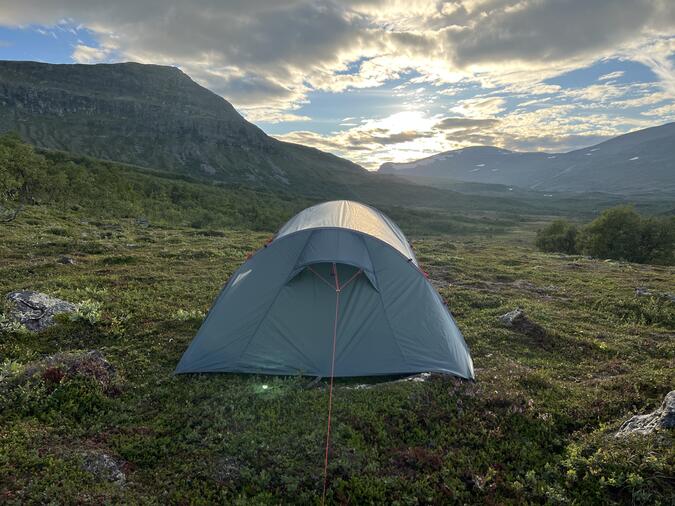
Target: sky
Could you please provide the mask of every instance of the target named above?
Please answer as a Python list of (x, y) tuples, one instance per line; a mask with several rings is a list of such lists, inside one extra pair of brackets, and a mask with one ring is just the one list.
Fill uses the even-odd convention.
[(0, 0), (0, 59), (44, 61), (54, 63), (89, 63), (133, 61), (177, 66), (197, 82), (227, 99), (247, 118), (278, 139), (314, 146), (347, 158), (372, 170), (387, 161), (404, 162), (471, 145), (492, 145), (514, 150), (559, 152), (584, 147), (625, 132), (675, 121), (675, 0), (343, 0), (189, 0), (31, 0), (27, 2)]

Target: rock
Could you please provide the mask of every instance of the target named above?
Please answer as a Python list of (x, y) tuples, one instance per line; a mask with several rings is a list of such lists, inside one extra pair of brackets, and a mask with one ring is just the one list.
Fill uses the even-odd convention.
[(43, 361), (43, 365), (47, 367), (56, 367), (65, 369), (66, 376), (71, 377), (78, 375), (85, 376), (96, 380), (102, 387), (105, 393), (117, 393), (116, 381), (117, 379), (117, 373), (116, 369), (103, 355), (99, 350), (92, 350), (85, 353), (60, 353), (47, 358)]
[(636, 287), (635, 290), (635, 295), (638, 296), (653, 296), (654, 294), (653, 292), (648, 289), (644, 287)]
[(35, 331), (42, 331), (53, 323), (53, 318), (56, 314), (76, 312), (77, 308), (75, 304), (34, 291), (16, 291), (8, 294), (6, 299), (14, 303), (14, 308), (10, 310), (9, 317), (25, 326), (28, 330)]
[(76, 264), (76, 262), (72, 257), (65, 255), (61, 255), (57, 261), (59, 263), (67, 265), (72, 265)]
[(214, 175), (216, 174), (216, 170), (214, 167), (207, 163), (201, 163), (200, 165), (200, 169), (205, 173), (209, 175)]
[(343, 387), (349, 390), (358, 390), (375, 388), (386, 385), (390, 385), (409, 382), (414, 383), (424, 383), (429, 381), (436, 377), (443, 376), (438, 374), (427, 372), (416, 374), (399, 379), (388, 381), (377, 382), (369, 384), (358, 384)]
[(117, 370), (103, 355), (99, 350), (92, 350), (84, 354), (75, 354), (56, 356), (56, 361), (60, 360), (67, 368), (67, 376), (83, 375), (96, 380), (102, 387), (105, 393), (110, 394), (114, 394), (118, 393), (116, 382), (117, 378)]
[(503, 325), (511, 327), (516, 326), (517, 322), (526, 319), (525, 312), (521, 308), (520, 307), (503, 315), (499, 316), (499, 320)]
[(667, 300), (671, 302), (675, 302), (675, 294), (663, 292), (657, 292), (644, 287), (635, 287), (635, 296), (645, 296), (662, 298)]
[(403, 379), (398, 381), (407, 382), (421, 383), (426, 382), (431, 379), (432, 375), (432, 374), (428, 372), (424, 372), (424, 373), (417, 374)]
[(126, 476), (122, 470), (119, 462), (108, 454), (104, 453), (99, 453), (91, 452), (84, 455), (84, 460), (82, 466), (83, 470), (87, 471), (99, 479), (115, 483), (120, 486), (124, 485), (126, 481)]
[(500, 316), (498, 318), (501, 324), (514, 329), (520, 332), (531, 336), (540, 338), (545, 336), (547, 333), (545, 329), (539, 325), (531, 321), (526, 315), (522, 308), (516, 308), (516, 309)]
[(27, 364), (23, 370), (13, 376), (12, 383), (16, 385), (24, 385), (33, 378), (40, 377), (45, 383), (62, 383), (77, 377), (87, 377), (97, 382), (101, 387), (102, 392), (111, 398), (120, 393), (120, 380), (116, 369), (97, 349), (86, 352), (61, 352)]
[(242, 468), (245, 468), (239, 460), (231, 457), (225, 457), (218, 460), (215, 467), (214, 478), (220, 483), (228, 483), (235, 482), (240, 479)]
[(142, 228), (148, 228), (149, 226), (149, 221), (147, 218), (143, 217), (140, 217), (136, 219), (136, 224), (140, 226)]
[(616, 435), (618, 437), (623, 437), (635, 434), (646, 435), (661, 429), (670, 429), (675, 428), (675, 389), (667, 394), (660, 408), (649, 414), (643, 415), (636, 415), (631, 418), (622, 424)]

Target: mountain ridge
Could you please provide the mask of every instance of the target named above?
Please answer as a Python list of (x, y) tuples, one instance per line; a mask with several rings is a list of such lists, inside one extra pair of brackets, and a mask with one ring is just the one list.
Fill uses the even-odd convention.
[(612, 193), (629, 193), (651, 191), (675, 191), (675, 122), (620, 135), (592, 146), (563, 153), (525, 152), (515, 152), (492, 146), (474, 146), (445, 152), (408, 163), (384, 163), (377, 172), (383, 174), (395, 174), (415, 178), (436, 178), (467, 182), (510, 185), (539, 190), (580, 192), (597, 191)]
[(266, 187), (284, 188), (296, 184), (311, 187), (326, 179), (366, 173), (365, 169), (349, 161), (313, 148), (280, 141), (271, 137), (241, 116), (229, 102), (193, 81), (190, 77), (175, 67), (134, 63), (99, 64), (95, 65), (0, 61), (0, 132), (16, 131), (26, 140), (40, 148), (60, 150), (102, 159), (200, 176), (209, 179)]

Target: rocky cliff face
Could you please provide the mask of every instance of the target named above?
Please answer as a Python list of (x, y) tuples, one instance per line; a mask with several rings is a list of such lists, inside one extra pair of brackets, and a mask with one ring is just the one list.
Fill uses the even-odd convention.
[(132, 164), (226, 181), (265, 186), (289, 186), (295, 183), (304, 184), (340, 173), (351, 174), (363, 172), (357, 165), (316, 150), (277, 141), (246, 120), (225, 100), (197, 84), (177, 68), (133, 63), (89, 65), (55, 65), (30, 62), (0, 62), (0, 131), (17, 131), (28, 141), (42, 148), (55, 149)]

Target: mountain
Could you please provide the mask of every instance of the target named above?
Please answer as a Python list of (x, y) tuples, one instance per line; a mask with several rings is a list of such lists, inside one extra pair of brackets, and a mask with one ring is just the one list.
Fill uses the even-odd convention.
[[(424, 207), (451, 210), (484, 210), (516, 212), (529, 207), (512, 199), (475, 196), (411, 183), (403, 178), (374, 174), (351, 162), (313, 148), (279, 141), (266, 135), (262, 130), (245, 120), (226, 100), (197, 84), (175, 67), (130, 63), (86, 65), (58, 65), (30, 62), (0, 61), (0, 132), (15, 131), (27, 142), (50, 152), (63, 151), (76, 160), (78, 156), (90, 157), (95, 166), (98, 159), (116, 162), (193, 181), (216, 185), (239, 186), (297, 197), (316, 199), (352, 199), (380, 206)], [(130, 174), (119, 172), (122, 179)]]
[(215, 180), (241, 183), (252, 186), (285, 188), (300, 185), (309, 192), (320, 188), (328, 181), (366, 173), (365, 169), (351, 162), (312, 148), (279, 141), (268, 136), (260, 129), (247, 121), (224, 99), (199, 85), (175, 67), (130, 63), (86, 65), (72, 64), (59, 65), (31, 62), (0, 61), (0, 132), (16, 131), (26, 140), (37, 147), (62, 151)]
[(564, 153), (516, 152), (494, 147), (479, 146), (450, 151), (409, 163), (385, 163), (379, 168), (379, 173), (400, 175), (417, 178), (433, 178), (467, 182), (509, 185), (544, 191), (631, 193), (658, 191), (675, 191), (675, 122), (633, 132), (616, 137), (591, 147)]

